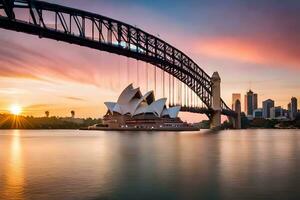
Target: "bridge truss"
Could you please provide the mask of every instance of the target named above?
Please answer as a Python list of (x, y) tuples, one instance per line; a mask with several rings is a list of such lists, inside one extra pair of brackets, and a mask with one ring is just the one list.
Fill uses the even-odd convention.
[[(0, 0), (0, 27), (5, 29), (17, 31), (52, 39), (88, 47), (95, 49), (129, 57), (151, 63), (179, 80), (190, 88), (201, 100), (205, 105), (206, 108), (197, 108), (183, 107), (181, 111), (186, 111), (204, 113), (209, 116), (213, 112), (212, 105), (212, 86), (211, 77), (184, 53), (161, 39), (150, 34), (138, 28), (122, 22), (97, 14), (55, 4), (34, 0)], [(228, 107), (222, 99), (221, 102), (221, 113), (230, 116), (234, 116), (235, 112)]]

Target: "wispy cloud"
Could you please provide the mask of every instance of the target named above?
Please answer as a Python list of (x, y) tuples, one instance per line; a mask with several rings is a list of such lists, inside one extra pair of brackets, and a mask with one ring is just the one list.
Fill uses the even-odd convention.
[(25, 109), (33, 110), (38, 109), (45, 108), (46, 107), (53, 106), (50, 104), (31, 104), (33, 105), (26, 106)]
[(70, 96), (64, 96), (63, 98), (76, 101), (85, 101), (87, 100), (82, 98)]
[[(25, 40), (20, 43), (14, 42), (14, 36), (8, 36), (1, 38), (0, 36), (0, 76), (4, 77), (21, 78), (34, 79), (48, 81), (58, 80), (93, 85), (97, 87), (109, 87), (111, 76), (102, 76), (99, 74), (106, 74), (108, 73), (116, 77), (118, 74), (115, 70), (117, 69), (118, 61), (110, 53), (102, 57), (100, 51), (83, 48), (78, 46), (59, 43), (54, 41), (50, 42), (35, 38), (29, 38), (24, 34), (17, 33)], [(56, 51), (55, 48), (62, 48), (62, 51)], [(29, 43), (30, 43), (37, 48), (31, 48)]]

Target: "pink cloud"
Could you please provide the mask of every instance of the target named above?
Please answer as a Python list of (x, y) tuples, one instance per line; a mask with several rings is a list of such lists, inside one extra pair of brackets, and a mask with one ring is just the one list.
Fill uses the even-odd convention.
[[(115, 59), (113, 55), (109, 54), (102, 56), (102, 52), (64, 43), (59, 43), (55, 41), (50, 42), (46, 40), (41, 40), (34, 37), (18, 33), (13, 33), (10, 35), (6, 35), (0, 39), (0, 76), (4, 77), (36, 79), (46, 81), (65, 81), (92, 85), (98, 87), (109, 87), (112, 76), (117, 76), (117, 59)], [(15, 41), (14, 38), (16, 34), (20, 35), (20, 41)], [(110, 76), (103, 76), (103, 74), (110, 74)], [(31, 46), (35, 46), (35, 48), (31, 48)]]
[(256, 39), (252, 39), (236, 37), (217, 37), (213, 38), (202, 38), (198, 40), (194, 43), (194, 50), (195, 52), (212, 58), (227, 59), (235, 61), (251, 63), (269, 65), (267, 66), (287, 67), (295, 69), (300, 69), (300, 50), (295, 48), (291, 43), (289, 46), (282, 44), (278, 43), (274, 43), (267, 41)]

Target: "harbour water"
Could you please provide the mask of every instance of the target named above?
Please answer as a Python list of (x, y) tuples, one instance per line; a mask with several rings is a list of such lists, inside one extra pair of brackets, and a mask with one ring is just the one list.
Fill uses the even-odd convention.
[(273, 199), (300, 199), (300, 130), (234, 130), (222, 131), (217, 134), (210, 134), (204, 131), (175, 133), (169, 132), (141, 132), (137, 133), (65, 130), (0, 130), (0, 200), (51, 200), (55, 199), (72, 200), (123, 199), (127, 200), (142, 199)]

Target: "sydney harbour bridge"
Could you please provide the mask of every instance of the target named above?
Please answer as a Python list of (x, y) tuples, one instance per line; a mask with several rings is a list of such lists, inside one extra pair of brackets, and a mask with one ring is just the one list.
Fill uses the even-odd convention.
[[(174, 89), (175, 91), (174, 79), (184, 86), (177, 95), (183, 96), (183, 99), (175, 103), (181, 105), (181, 111), (196, 113), (206, 114), (210, 120), (212, 128), (220, 127), (221, 123), (221, 115), (227, 115), (232, 121), (235, 128), (240, 128), (240, 104), (236, 104), (237, 108), (234, 111), (227, 106), (220, 96), (221, 92), (220, 84), (221, 80), (217, 71), (211, 77), (190, 58), (180, 50), (159, 38), (136, 27), (120, 21), (94, 13), (42, 1), (32, 0), (0, 0), (0, 28), (16, 31), (39, 36), (41, 38), (47, 38), (87, 47), (143, 61), (149, 63), (167, 73), (169, 78), (169, 98), (174, 99)], [(174, 100), (169, 104), (175, 104)], [(188, 93), (186, 88), (191, 92)], [(199, 105), (198, 101), (202, 102)]]

